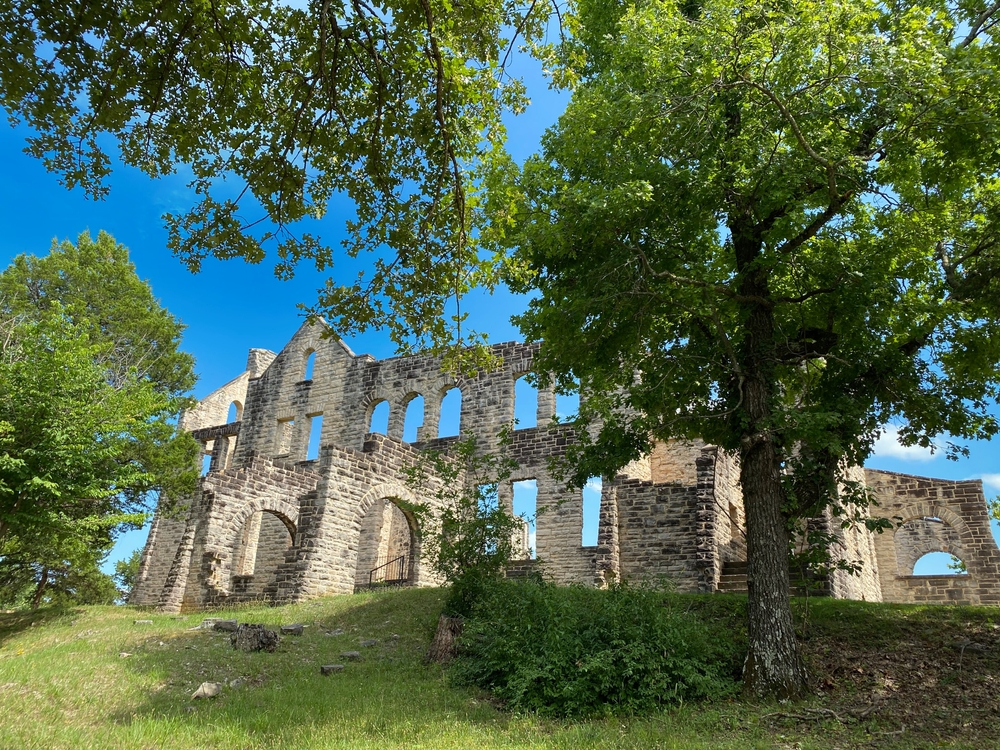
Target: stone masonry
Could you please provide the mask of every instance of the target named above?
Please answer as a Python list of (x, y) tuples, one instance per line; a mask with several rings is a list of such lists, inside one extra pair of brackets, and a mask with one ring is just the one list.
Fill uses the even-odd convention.
[[(130, 602), (175, 611), (244, 600), (292, 602), (332, 593), (346, 593), (383, 578), (424, 586), (440, 584), (421, 557), (421, 537), (435, 529), (419, 527), (434, 515), (413, 513), (420, 504), (434, 510), (444, 479), (432, 475), (418, 493), (405, 483), (405, 473), (428, 447), (446, 452), (460, 437), (439, 435), (442, 399), (454, 388), (461, 394), (460, 435), (475, 435), (482, 450), (494, 450), (500, 430), (514, 421), (515, 381), (531, 371), (535, 345), (507, 343), (492, 347), (502, 366), (470, 377), (449, 376), (434, 356), (412, 356), (380, 360), (357, 354), (329, 335), (323, 322), (304, 324), (280, 353), (251, 349), (246, 371), (184, 413), (179, 424), (203, 444), (206, 471), (194, 496), (157, 510)], [(570, 429), (553, 424), (555, 393), (542, 389), (537, 397), (537, 426), (514, 430), (509, 450), (518, 467), (498, 496), (511, 509), (514, 482), (533, 480), (537, 488), (536, 563), (545, 576), (557, 582), (602, 585), (625, 578), (666, 581), (682, 592), (717, 592), (724, 565), (745, 561), (744, 516), (735, 457), (698, 441), (659, 443), (648, 456), (602, 482), (596, 546), (583, 546), (583, 500), (580, 490), (568, 489), (550, 474), (549, 463), (572, 439)], [(880, 601), (1000, 604), (1000, 552), (992, 538), (980, 481), (954, 482), (856, 468), (857, 477), (875, 490), (882, 515), (898, 518), (899, 527), (879, 535), (853, 530), (843, 531), (830, 519), (822, 520), (839, 535), (841, 556), (862, 563), (860, 575), (831, 574), (826, 589), (834, 596)], [(965, 576), (913, 576), (918, 557), (933, 551), (946, 551), (966, 562)], [(423, 417), (412, 444), (402, 440), (409, 405), (422, 395)], [(371, 431), (373, 411), (385, 402), (389, 408), (387, 435)]]

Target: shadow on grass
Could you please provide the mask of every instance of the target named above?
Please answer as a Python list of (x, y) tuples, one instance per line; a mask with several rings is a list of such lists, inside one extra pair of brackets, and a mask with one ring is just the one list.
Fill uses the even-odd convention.
[(57, 605), (33, 610), (22, 610), (0, 613), (0, 645), (28, 629), (37, 625), (50, 624), (60, 619), (74, 617), (79, 614), (79, 610), (71, 606)]
[[(302, 636), (283, 636), (276, 653), (244, 653), (233, 650), (228, 633), (188, 629), (196, 616), (177, 629), (152, 635), (128, 658), (127, 667), (154, 689), (143, 699), (114, 717), (115, 724), (162, 723), (178, 726), (196, 736), (206, 730), (224, 747), (226, 738), (251, 735), (264, 744), (299, 746), (317, 736), (335, 744), (370, 739), (405, 744), (455, 730), (455, 724), (505, 725), (509, 719), (467, 691), (452, 689), (440, 667), (423, 662), (440, 611), (441, 597), (426, 591), (395, 589), (354, 597), (347, 605), (329, 600), (298, 605), (290, 611), (307, 626)], [(289, 624), (287, 610), (259, 609), (232, 613), (242, 622), (257, 622), (272, 627)], [(224, 686), (218, 699), (196, 700), (191, 697), (202, 682), (218, 682)], [(320, 674), (321, 665), (344, 664), (343, 670), (327, 677)], [(357, 660), (343, 654), (354, 651), (361, 655)]]

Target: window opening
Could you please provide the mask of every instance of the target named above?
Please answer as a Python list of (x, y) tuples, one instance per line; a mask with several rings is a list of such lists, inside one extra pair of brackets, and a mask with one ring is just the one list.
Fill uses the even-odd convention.
[(536, 553), (537, 481), (533, 479), (513, 482), (513, 512), (515, 516), (519, 516), (525, 521), (526, 529), (526, 549), (530, 558), (535, 559)]
[[(499, 500), (498, 485), (494, 483), (489, 484), (481, 484), (477, 486), (477, 502), (480, 515), (484, 516), (495, 511), (499, 508)], [(484, 552), (487, 554), (493, 554), (497, 551), (495, 543), (491, 541), (486, 541)]]
[(578, 415), (579, 411), (580, 396), (578, 390), (571, 393), (556, 393), (556, 416), (560, 422), (570, 421)]
[(291, 450), (294, 427), (294, 419), (278, 420), (275, 450), (278, 455), (287, 455)]
[(597, 546), (600, 511), (600, 504), (602, 489), (602, 478), (598, 476), (589, 478), (582, 490), (582, 514), (583, 518), (581, 542), (583, 546)]
[(243, 407), (238, 401), (234, 401), (230, 404), (227, 416), (226, 423), (236, 422), (241, 420)]
[(323, 421), (323, 415), (321, 414), (309, 415), (309, 439), (306, 460), (313, 460), (319, 458), (320, 443)]
[(211, 464), (212, 458), (211, 452), (207, 452), (203, 454), (202, 458), (200, 475), (204, 476), (208, 474), (211, 468)]
[(417, 438), (418, 428), (422, 426), (425, 418), (424, 403), (424, 399), (422, 395), (417, 395), (408, 402), (404, 418), (404, 423), (403, 440), (410, 443), (417, 442)]
[(452, 387), (446, 391), (441, 401), (440, 414), (437, 437), (445, 437), (458, 436), (460, 432), (460, 423), (462, 400), (462, 391), (457, 387)]
[(958, 558), (948, 553), (941, 551), (927, 553), (919, 558), (914, 566), (913, 575), (920, 576), (962, 575), (967, 574), (964, 563)]
[(369, 422), (368, 432), (387, 435), (390, 409), (388, 401), (383, 400), (374, 405)]
[(538, 394), (536, 386), (527, 380), (527, 376), (520, 376), (515, 383), (515, 398), (514, 405), (515, 429), (525, 429), (537, 427)]
[(315, 351), (309, 351), (306, 356), (304, 371), (303, 380), (311, 380), (313, 377), (313, 373), (316, 354)]

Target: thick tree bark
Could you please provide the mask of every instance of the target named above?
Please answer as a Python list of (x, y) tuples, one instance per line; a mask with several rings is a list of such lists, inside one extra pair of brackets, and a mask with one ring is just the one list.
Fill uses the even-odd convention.
[(454, 658), (457, 648), (457, 639), (462, 633), (464, 622), (461, 617), (452, 617), (442, 614), (439, 618), (437, 630), (425, 657), (425, 661), (447, 664)]
[(748, 586), (748, 653), (744, 674), (744, 690), (758, 695), (775, 694), (781, 697), (798, 697), (805, 687), (806, 675), (798, 650), (790, 608), (789, 577), (789, 539), (781, 506), (782, 494), (778, 460), (772, 441), (763, 440), (741, 452), (741, 472), (747, 528)]
[(806, 685), (806, 674), (798, 649), (791, 615), (789, 585), (789, 540), (783, 506), (784, 494), (781, 479), (781, 456), (772, 407), (778, 392), (775, 322), (770, 303), (769, 270), (761, 260), (762, 244), (757, 227), (746, 217), (731, 225), (738, 268), (740, 272), (739, 292), (743, 299), (745, 335), (738, 354), (739, 378), (739, 406), (735, 411), (734, 429), (740, 437), (741, 481), (745, 509), (748, 570), (748, 653), (744, 674), (744, 688), (749, 694), (800, 697)]

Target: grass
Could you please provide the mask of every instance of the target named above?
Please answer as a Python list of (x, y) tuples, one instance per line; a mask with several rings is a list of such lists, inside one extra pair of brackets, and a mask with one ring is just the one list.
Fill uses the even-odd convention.
[[(443, 599), (442, 591), (405, 589), (331, 598), (280, 608), (247, 608), (210, 613), (273, 626), (301, 622), (307, 626), (302, 637), (284, 636), (276, 654), (233, 652), (227, 634), (197, 628), (205, 615), (170, 616), (117, 607), (92, 607), (0, 615), (0, 748), (234, 748), (720, 748), (845, 748), (1000, 747), (1000, 648), (1000, 611), (982, 608), (914, 607), (814, 600), (807, 613), (797, 604), (805, 651), (816, 681), (815, 696), (795, 707), (738, 701), (693, 705), (641, 717), (607, 717), (585, 721), (555, 721), (504, 712), (485, 695), (452, 687), (441, 668), (422, 663)], [(676, 597), (676, 603), (740, 625), (745, 600), (734, 596)], [(220, 698), (192, 701), (191, 695), (203, 681), (226, 683)], [(954, 643), (965, 639), (986, 645), (987, 652), (954, 649)], [(318, 668), (328, 663), (345, 663), (345, 671), (324, 678)], [(344, 661), (341, 652), (360, 650), (361, 661)], [(359, 646), (366, 638), (379, 640), (373, 648)], [(136, 619), (151, 619), (152, 625), (134, 624)]]

